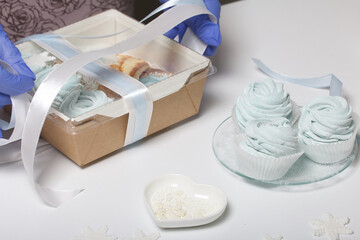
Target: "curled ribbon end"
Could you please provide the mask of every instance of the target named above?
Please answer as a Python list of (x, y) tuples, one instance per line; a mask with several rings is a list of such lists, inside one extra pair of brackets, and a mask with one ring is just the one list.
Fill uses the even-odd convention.
[(45, 203), (51, 207), (52, 207), (56, 208), (60, 206), (68, 200), (74, 197), (86, 189), (82, 188), (70, 190), (53, 190), (46, 187), (44, 187), (38, 184), (36, 184), (36, 188), (40, 196)]
[(342, 91), (342, 87), (343, 83), (334, 75), (332, 75), (332, 77), (330, 85), (330, 90), (329, 95), (332, 96), (341, 96)]
[(258, 66), (262, 64), (262, 61), (259, 59), (253, 57), (251, 58), (254, 63)]
[(288, 76), (285, 75), (274, 71), (265, 65), (261, 60), (254, 58), (252, 58), (253, 61), (257, 66), (260, 70), (270, 77), (276, 80), (304, 86), (312, 88), (325, 88), (329, 89), (329, 95), (332, 96), (341, 96), (342, 88), (342, 83), (335, 75), (331, 74), (326, 75), (324, 76), (313, 78), (296, 78)]

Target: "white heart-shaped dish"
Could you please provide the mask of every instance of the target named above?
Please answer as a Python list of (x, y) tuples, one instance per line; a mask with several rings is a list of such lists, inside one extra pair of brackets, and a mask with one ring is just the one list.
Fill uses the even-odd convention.
[[(189, 227), (203, 225), (212, 222), (221, 216), (225, 209), (227, 204), (227, 198), (223, 191), (211, 185), (198, 184), (188, 177), (178, 174), (170, 174), (159, 177), (155, 179), (147, 185), (144, 192), (146, 205), (152, 218), (157, 225), (162, 228), (172, 228)], [(169, 198), (176, 196), (180, 191), (181, 195), (179, 201), (174, 204), (174, 202), (167, 202), (168, 206), (176, 207), (175, 211), (179, 212), (179, 207), (181, 212), (184, 216), (176, 216), (169, 218), (164, 217), (154, 210), (159, 199), (162, 200), (166, 199), (165, 195)], [(185, 202), (195, 205), (190, 207), (191, 214), (186, 214), (187, 208), (189, 211), (189, 206), (183, 208), (178, 204), (185, 204)], [(192, 215), (200, 206), (201, 215)], [(159, 198), (159, 194), (165, 194), (164, 198)], [(164, 204), (161, 201), (160, 204)]]

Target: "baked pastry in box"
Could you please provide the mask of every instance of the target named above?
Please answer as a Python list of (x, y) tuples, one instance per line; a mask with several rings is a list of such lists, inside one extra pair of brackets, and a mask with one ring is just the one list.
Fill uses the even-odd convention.
[[(208, 74), (210, 61), (205, 57), (191, 50), (164, 36), (161, 36), (145, 45), (120, 54), (124, 56), (130, 56), (135, 59), (140, 59), (149, 64), (152, 69), (167, 74), (157, 81), (149, 81), (149, 73), (154, 71), (144, 72), (147, 87), (154, 102), (150, 125), (147, 135), (154, 133), (191, 116), (198, 113), (206, 78)], [(43, 127), (41, 136), (78, 165), (83, 166), (124, 146), (128, 118), (128, 114), (122, 98), (110, 89), (103, 86), (90, 84), (92, 89), (88, 89), (87, 84), (92, 82), (91, 76), (76, 76), (75, 86), (79, 88), (79, 82), (85, 86), (80, 85), (81, 91), (101, 91), (105, 93), (109, 101), (98, 107), (77, 115), (64, 114), (64, 107), (61, 106), (65, 98), (74, 93), (72, 86), (68, 87), (64, 94), (57, 97), (60, 102), (54, 102)], [(98, 39), (88, 39), (70, 38), (66, 39), (77, 49), (83, 52), (103, 48), (114, 44), (130, 36), (136, 31), (140, 30), (144, 26), (116, 10), (110, 10), (105, 12), (57, 30), (54, 34), (77, 35), (86, 36), (111, 34), (131, 27), (132, 28), (116, 36)], [(115, 52), (113, 56), (106, 57), (100, 60), (104, 64), (116, 69), (120, 59)], [(17, 45), (31, 66), (31, 53), (28, 43)], [(51, 67), (57, 64), (61, 64), (61, 59), (52, 60), (53, 56), (51, 52), (47, 55), (52, 62)], [(33, 50), (38, 53), (44, 50), (36, 50), (37, 46)], [(25, 48), (24, 44), (28, 44)]]

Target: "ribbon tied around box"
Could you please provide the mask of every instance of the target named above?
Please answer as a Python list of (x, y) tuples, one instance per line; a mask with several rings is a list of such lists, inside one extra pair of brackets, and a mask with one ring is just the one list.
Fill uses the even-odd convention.
[[(127, 145), (139, 140), (146, 136), (150, 122), (153, 106), (153, 102), (147, 88), (140, 82), (120, 72), (114, 70), (98, 62), (100, 58), (133, 49), (149, 42), (168, 31), (176, 25), (193, 16), (204, 14), (208, 15), (211, 21), (217, 22), (216, 17), (207, 10), (202, 0), (170, 0), (149, 14), (143, 21), (161, 11), (170, 8), (145, 26), (144, 28), (128, 38), (110, 47), (85, 53), (81, 53), (61, 37), (78, 37), (76, 36), (57, 35), (49, 33), (31, 36), (21, 41), (32, 41), (49, 51), (64, 62), (45, 78), (30, 101), (26, 94), (10, 98), (13, 104), (10, 123), (0, 121), (1, 130), (15, 127), (9, 139), (0, 139), (0, 151), (14, 150), (9, 145), (18, 145), (17, 140), (21, 139), (21, 157), (27, 174), (43, 201), (50, 206), (57, 207), (83, 190), (84, 189), (58, 190), (51, 189), (38, 183), (34, 175), (35, 167), (36, 151), (42, 128), (51, 105), (61, 88), (72, 75), (79, 71), (92, 76), (98, 83), (115, 91), (125, 100), (129, 115), (125, 144)], [(205, 51), (204, 43), (191, 41), (191, 45), (199, 51)], [(0, 162), (10, 162), (17, 159), (3, 159)], [(122, 32), (94, 38), (101, 38), (116, 35)], [(77, 36), (81, 38), (90, 38), (86, 36)], [(1, 63), (4, 67), (7, 63)]]

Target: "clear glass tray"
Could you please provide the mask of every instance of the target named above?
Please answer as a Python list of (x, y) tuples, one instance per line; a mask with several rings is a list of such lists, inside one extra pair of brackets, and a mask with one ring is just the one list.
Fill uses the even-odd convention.
[(332, 164), (319, 164), (314, 162), (304, 155), (301, 156), (298, 160), (289, 170), (283, 178), (270, 181), (255, 179), (243, 174), (235, 162), (241, 161), (236, 151), (236, 142), (237, 130), (230, 116), (222, 122), (215, 131), (213, 138), (213, 150), (219, 162), (229, 170), (236, 174), (245, 178), (259, 182), (263, 182), (278, 185), (299, 185), (312, 183), (324, 180), (332, 177), (338, 174), (348, 167), (353, 161), (357, 154), (358, 148), (357, 141), (354, 145), (354, 148), (352, 154), (342, 161)]

